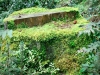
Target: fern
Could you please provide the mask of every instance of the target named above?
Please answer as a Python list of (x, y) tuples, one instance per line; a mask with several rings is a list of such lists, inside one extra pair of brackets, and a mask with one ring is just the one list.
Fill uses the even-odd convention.
[(91, 75), (89, 74), (100, 75), (100, 65), (99, 67), (100, 63), (100, 60), (99, 62), (100, 58), (100, 22), (96, 23), (90, 22), (92, 23), (90, 23), (86, 25), (86, 29), (82, 32), (79, 33), (79, 36), (83, 34), (88, 34), (89, 37), (92, 37), (93, 41), (94, 40), (91, 44), (86, 47), (83, 48), (79, 50), (78, 49), (78, 53), (81, 53), (88, 54), (88, 57), (86, 59), (86, 63), (81, 65), (81, 69), (80, 72), (82, 72), (84, 74)]

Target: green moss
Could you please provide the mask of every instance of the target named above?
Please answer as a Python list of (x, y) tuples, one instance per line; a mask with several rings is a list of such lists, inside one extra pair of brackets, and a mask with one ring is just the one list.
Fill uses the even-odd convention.
[(79, 64), (77, 63), (78, 59), (77, 56), (73, 55), (64, 54), (62, 55), (64, 56), (59, 59), (55, 61), (56, 68), (57, 67), (59, 67), (61, 71), (66, 71), (64, 72), (68, 71), (66, 72), (73, 70), (74, 70), (79, 67)]
[[(58, 37), (62, 37), (67, 36), (71, 34), (77, 33), (82, 30), (84, 29), (82, 27), (78, 27), (82, 24), (82, 25), (88, 22), (83, 18), (77, 18), (79, 19), (75, 19), (77, 20), (77, 24), (73, 25), (75, 24), (72, 23), (73, 21), (68, 24), (72, 27), (70, 28), (63, 28), (62, 30), (61, 26), (64, 25), (66, 25), (66, 21), (58, 21), (60, 20), (56, 21), (53, 21), (44, 25), (39, 27), (40, 26), (36, 27), (28, 28), (23, 28), (15, 30), (14, 29), (13, 36), (17, 37), (22, 36), (22, 37), (26, 37), (26, 36), (33, 39), (37, 41), (44, 41), (52, 39), (56, 37), (57, 38)], [(85, 23), (82, 23), (83, 22)]]
[(4, 19), (3, 22), (5, 22), (10, 21), (8, 22), (13, 21), (14, 21), (14, 18), (10, 16), (9, 17)]
[(52, 9), (41, 8), (37, 7), (31, 7), (33, 8), (28, 8), (17, 11), (13, 12), (10, 16), (17, 15), (20, 13), (21, 14), (27, 14), (34, 13), (45, 12), (58, 11), (67, 11), (65, 12), (74, 11), (78, 11), (78, 8), (70, 7), (64, 7)]
[(26, 14), (35, 13), (44, 12), (48, 10), (49, 9), (44, 8), (34, 7), (30, 8), (26, 8), (18, 11), (13, 12), (10, 16), (18, 15), (19, 13), (22, 14)]
[[(53, 25), (49, 24), (51, 25), (45, 25), (42, 27), (36, 27), (30, 28), (26, 29), (28, 28), (22, 29), (18, 29), (13, 32), (13, 36), (17, 37), (21, 36), (24, 37), (28, 37), (33, 39), (37, 41), (44, 41), (59, 37), (63, 37), (68, 35), (71, 34), (76, 33), (82, 29), (75, 26), (76, 28), (76, 31), (74, 31), (75, 29), (74, 28), (72, 29), (59, 29)], [(78, 24), (77, 26), (79, 26)]]
[(63, 11), (67, 12), (74, 11), (78, 11), (78, 8), (70, 7), (63, 7), (59, 8), (52, 9), (49, 11)]
[(73, 7), (64, 7), (52, 9), (41, 8), (37, 7), (31, 7), (33, 8), (28, 8), (17, 11), (16, 11), (11, 14), (6, 18), (5, 17), (4, 22), (7, 21), (14, 20), (13, 16), (21, 14), (30, 14), (37, 13), (46, 12), (50, 12), (63, 11), (67, 12), (74, 11), (78, 11), (78, 9)]

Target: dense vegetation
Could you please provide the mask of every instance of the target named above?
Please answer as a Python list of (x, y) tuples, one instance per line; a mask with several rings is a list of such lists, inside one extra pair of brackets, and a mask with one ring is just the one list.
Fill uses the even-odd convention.
[[(2, 25), (0, 28), (4, 28), (6, 29), (6, 30), (0, 30), (0, 75), (64, 75), (62, 74), (69, 75), (100, 75), (100, 20), (99, 6), (100, 1), (98, 0), (62, 0), (55, 0), (18, 0), (0, 0), (0, 25)], [(18, 24), (16, 28), (14, 22), (9, 23), (8, 25), (11, 30), (7, 29), (7, 24), (3, 23), (4, 18), (6, 18), (15, 15), (19, 13), (27, 13), (27, 14), (40, 12), (50, 10), (46, 8), (50, 8), (61, 7), (64, 6), (72, 6), (67, 8), (67, 9), (71, 8), (70, 9), (65, 11), (76, 10), (80, 12), (80, 13), (78, 17), (75, 20), (67, 18), (54, 19), (50, 22), (43, 25), (44, 26), (39, 26), (30, 28), (25, 25), (24, 23), (19, 25)], [(57, 9), (52, 9), (53, 11), (61, 9), (59, 8), (55, 8)], [(72, 8), (75, 7), (79, 8), (79, 10)], [(76, 24), (73, 22), (77, 21), (77, 23)], [(65, 9), (67, 7), (64, 7), (64, 11)], [(42, 7), (43, 8), (38, 8), (38, 7)], [(28, 8), (28, 7), (32, 7), (32, 8)], [(10, 13), (10, 16), (8, 17), (8, 16)]]

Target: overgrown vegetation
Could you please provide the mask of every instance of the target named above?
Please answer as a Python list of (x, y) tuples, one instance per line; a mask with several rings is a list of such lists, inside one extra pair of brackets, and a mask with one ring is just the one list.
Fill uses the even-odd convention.
[[(68, 28), (64, 29), (57, 29), (57, 27), (53, 24), (52, 26), (51, 23), (49, 23), (41, 27), (26, 28), (23, 29), (23, 28), (15, 30), (14, 29), (13, 36), (10, 41), (10, 45), (9, 49), (12, 50), (9, 52), (12, 52), (10, 55), (11, 57), (8, 58), (12, 59), (14, 56), (16, 60), (10, 60), (13, 62), (17, 65), (19, 65), (20, 68), (16, 67), (18, 66), (13, 67), (13, 69), (16, 68), (17, 70), (16, 70), (12, 73), (12, 70), (8, 71), (9, 72), (12, 74), (16, 74), (17, 73), (18, 75), (17, 71), (19, 69), (19, 73), (23, 73), (27, 75), (28, 72), (28, 74), (35, 73), (41, 75), (41, 73), (43, 74), (49, 74), (47, 75), (54, 73), (55, 75), (58, 73), (56, 73), (59, 69), (56, 69), (58, 68), (60, 68), (61, 71), (64, 72), (69, 71), (68, 73), (72, 70), (77, 71), (79, 70), (79, 66), (82, 62), (84, 60), (79, 60), (80, 56), (75, 55), (76, 50), (80, 48), (81, 47), (86, 46), (89, 42), (90, 44), (91, 38), (87, 39), (88, 40), (90, 41), (86, 42), (85, 43), (86, 39), (86, 37), (84, 37), (83, 36), (79, 38), (77, 38), (77, 32), (78, 32), (83, 29), (77, 26), (81, 25), (79, 24), (74, 25), (76, 26), (72, 26), (72, 29)], [(5, 45), (6, 41), (5, 39), (2, 43), (1, 51), (5, 53), (5, 51), (4, 51), (6, 47)], [(22, 70), (20, 69), (22, 65), (22, 64), (17, 62), (21, 61), (22, 58), (23, 60), (23, 65), (26, 65), (22, 68), (26, 70)], [(51, 62), (55, 59), (54, 63), (55, 63), (53, 67), (53, 64), (50, 68), (49, 66), (50, 62)], [(78, 46), (78, 42), (82, 41), (83, 38), (84, 38), (84, 42), (82, 42)], [(32, 64), (35, 69), (33, 69), (30, 67), (28, 66), (32, 66)], [(63, 60), (63, 62), (61, 62), (62, 60), (62, 58), (70, 61)], [(24, 44), (24, 46), (20, 47), (21, 44), (25, 43)], [(20, 51), (20, 48), (23, 48), (23, 51)], [(69, 70), (68, 69), (70, 65), (71, 65), (72, 65), (70, 69)], [(71, 69), (72, 68), (73, 68), (76, 67), (76, 69)], [(16, 53), (18, 53), (13, 55), (11, 54)], [(40, 68), (41, 66), (42, 63), (42, 69)], [(55, 65), (57, 68), (54, 67)], [(60, 24), (60, 22), (57, 23)], [(77, 31), (74, 30), (78, 29), (77, 30)], [(30, 62), (33, 61), (35, 62)], [(49, 73), (48, 71), (49, 68)], [(31, 55), (30, 53), (31, 51)], [(70, 62), (70, 64), (68, 63)], [(3, 71), (5, 71), (4, 69)], [(21, 40), (21, 43), (20, 42)], [(71, 49), (73, 50), (70, 50)], [(23, 54), (25, 55), (22, 55)], [(23, 56), (20, 56), (21, 55)], [(69, 56), (66, 56), (67, 55)], [(76, 58), (73, 58), (74, 57)], [(70, 59), (67, 59), (68, 58)], [(58, 61), (60, 62), (57, 62)], [(45, 70), (45, 73), (44, 72)]]
[[(80, 16), (78, 12), (78, 9), (73, 7), (64, 7), (52, 9), (41, 8), (37, 7), (31, 7), (33, 8), (28, 8), (17, 11), (16, 11), (11, 14), (6, 18), (5, 17), (4, 22), (9, 21), (14, 21), (12, 20), (17, 19), (15, 18), (19, 16), (17, 15), (23, 15), (24, 16), (28, 14), (41, 13), (54, 12), (60, 11), (61, 13), (61, 11), (64, 12), (62, 11), (69, 12), (74, 12), (78, 14), (74, 16), (76, 16), (76, 17)], [(67, 15), (66, 14), (66, 16), (67, 16)], [(15, 16), (15, 17), (14, 18), (14, 16)]]
[[(91, 17), (94, 19), (90, 23), (81, 17), (78, 18), (74, 21), (70, 20), (70, 22), (65, 19), (60, 18), (62, 19), (61, 20), (57, 19), (52, 19), (55, 20), (42, 26), (37, 27), (29, 28), (23, 23), (24, 24), (17, 25), (17, 27), (15, 27), (13, 22), (10, 23), (10, 28), (15, 29), (14, 31), (10, 30), (0, 30), (0, 74), (3, 75), (51, 75), (59, 75), (63, 74), (70, 75), (100, 75), (100, 49), (100, 25), (99, 18), (97, 19), (93, 17), (92, 16), (97, 15), (98, 17), (99, 11), (98, 5), (100, 1), (98, 0), (72, 0), (68, 0), (64, 2), (69, 5), (66, 6), (69, 6), (78, 7), (82, 16), (83, 16), (90, 21), (91, 21)], [(26, 5), (31, 4), (30, 5), (29, 7), (31, 7), (36, 1), (33, 1), (29, 0), (29, 3), (27, 2), (28, 0), (22, 3), (23, 0), (19, 0), (15, 5), (11, 7), (9, 13), (5, 11), (9, 10), (9, 6), (13, 5), (16, 1), (2, 0), (0, 0), (0, 3), (5, 3), (0, 5), (3, 6), (2, 8), (2, 12), (1, 16), (2, 16), (0, 20), (3, 21), (3, 18), (7, 16), (6, 15), (11, 13), (11, 12), (17, 10), (28, 7), (29, 6)], [(46, 8), (53, 8), (54, 8), (59, 1), (53, 0), (52, 4), (50, 1), (46, 0), (38, 1), (39, 1), (35, 4), (41, 7), (47, 7), (45, 8), (39, 8), (39, 10), (36, 10), (33, 6), (33, 9), (37, 12), (46, 11), (50, 10)], [(31, 9), (27, 8), (27, 12), (26, 9), (24, 9), (15, 13), (13, 13), (14, 15), (20, 13), (18, 12), (25, 13), (30, 13), (35, 11), (28, 11)], [(51, 6), (47, 5), (47, 3), (51, 3)], [(5, 16), (2, 15), (4, 10), (5, 13)], [(57, 11), (61, 9), (60, 8), (56, 8)], [(80, 37), (77, 37), (77, 36), (79, 32)], [(8, 5), (6, 8), (4, 4)], [(64, 12), (65, 11), (65, 7), (63, 7)], [(77, 21), (77, 23), (76, 24), (73, 22)], [(73, 8), (70, 7), (71, 11)], [(96, 11), (94, 9), (98, 8)], [(52, 9), (53, 12), (55, 9)], [(18, 8), (15, 6), (19, 6)], [(0, 23), (3, 26), (3, 22), (2, 24)], [(40, 1), (40, 5), (39, 4)]]
[[(27, 75), (27, 73), (29, 74), (34, 73), (39, 71), (39, 73), (46, 71), (44, 72), (47, 74), (48, 74), (48, 70), (49, 68), (49, 72), (50, 74), (53, 70), (55, 74), (56, 70), (57, 71), (59, 70), (53, 67), (55, 66), (49, 67), (48, 67), (51, 61), (53, 61), (55, 59), (54, 65), (59, 68), (62, 72), (66, 72), (67, 69), (69, 72), (75, 69), (71, 69), (75, 67), (77, 68), (74, 70), (78, 71), (79, 70), (79, 66), (82, 62), (84, 60), (79, 60), (80, 56), (75, 55), (75, 53), (80, 47), (85, 46), (89, 43), (91, 42), (85, 42), (86, 40), (86, 37), (81, 36), (83, 37), (77, 38), (77, 37), (75, 33), (69, 34), (65, 32), (67, 31), (60, 30), (59, 32), (55, 31), (55, 34), (53, 33), (43, 32), (45, 33), (41, 34), (42, 32), (40, 28), (38, 31), (38, 33), (38, 35), (34, 38), (28, 34), (25, 34), (27, 35), (23, 37), (23, 35), (22, 33), (18, 36), (19, 35), (15, 33), (14, 35), (15, 35), (18, 37), (12, 37), (10, 41), (9, 48), (8, 48), (10, 52), (10, 57), (9, 57), (12, 62), (16, 64), (16, 66), (12, 69), (16, 68), (17, 70), (14, 71), (14, 75), (16, 72), (18, 75), (17, 71), (19, 68), (19, 73), (23, 73)], [(2, 45), (1, 50), (4, 55), (6, 51), (5, 52), (6, 45), (5, 47), (6, 40), (4, 40), (3, 42), (2, 40)], [(22, 70), (20, 69), (22, 65), (21, 60), (21, 58), (24, 63), (23, 64), (24, 66)], [(82, 42), (78, 46), (78, 42), (82, 41), (82, 38), (84, 38), (84, 42)], [(42, 30), (43, 28), (46, 29), (50, 29), (50, 27), (43, 27)], [(62, 58), (68, 60), (70, 60), (68, 61), (63, 60), (63, 62), (61, 62), (62, 60)], [(30, 67), (28, 66), (32, 66), (32, 64), (35, 69), (33, 69)], [(47, 34), (47, 33), (49, 34), (45, 36), (44, 38), (43, 34)], [(68, 70), (68, 69), (70, 65), (71, 65), (72, 65), (70, 69)], [(7, 72), (10, 72), (12, 74), (13, 74), (11, 69), (10, 71)], [(2, 59), (4, 59), (6, 61), (5, 57), (2, 57)], [(42, 70), (40, 69), (41, 65), (42, 63)], [(37, 34), (37, 33), (32, 33), (33, 35)], [(24, 47), (23, 45), (20, 47), (21, 44), (24, 44)], [(11, 66), (10, 68), (8, 68), (8, 69), (13, 68)], [(90, 39), (87, 39), (91, 41), (91, 37)], [(20, 68), (17, 67), (18, 64)], [(59, 35), (55, 35), (56, 33)], [(4, 69), (3, 71), (6, 73)], [(35, 30), (36, 32), (37, 32), (37, 30)], [(23, 50), (20, 49), (22, 48)], [(63, 33), (63, 37), (62, 35)], [(19, 62), (20, 60), (20, 64)], [(68, 63), (70, 62), (70, 64)], [(43, 74), (45, 73), (41, 73)], [(40, 74), (38, 74), (40, 75), (42, 74)], [(48, 36), (49, 35), (49, 38)], [(41, 39), (38, 39), (39, 38)], [(67, 59), (68, 58), (70, 59)], [(60, 62), (57, 62), (58, 61)], [(23, 70), (24, 69), (26, 70)]]
[(44, 45), (41, 45), (41, 43), (37, 41), (35, 43), (34, 40), (27, 38), (26, 39), (19, 36), (18, 38), (13, 38), (15, 37), (10, 38), (7, 37), (6, 34), (10, 36), (11, 37), (12, 33), (10, 30), (8, 33), (8, 29), (7, 31), (4, 32), (3, 30), (1, 36), (3, 37), (0, 37), (0, 52), (1, 50), (0, 57), (1, 55), (0, 60), (0, 74), (3, 75), (19, 75), (17, 74), (28, 75), (32, 74), (35, 75), (42, 75), (46, 74), (50, 75), (54, 74), (52, 75), (58, 74), (56, 73), (60, 70), (57, 68), (55, 68), (54, 64), (49, 61), (51, 60), (47, 59), (46, 52), (46, 48), (45, 50)]
[(88, 44), (87, 48), (83, 48), (80, 50), (79, 51), (80, 54), (81, 52), (85, 54), (85, 55), (89, 55), (88, 56), (86, 60), (85, 64), (82, 64), (82, 67), (80, 71), (81, 72), (85, 75), (85, 74), (89, 75), (92, 74), (99, 75), (100, 73), (100, 65), (99, 67), (100, 63), (100, 60), (99, 62), (100, 58), (100, 22), (96, 23), (92, 23), (94, 22), (90, 23), (86, 26), (88, 28), (82, 33), (88, 34), (88, 36), (92, 37), (93, 42), (89, 45)]
[(10, 14), (15, 11), (25, 8), (34, 7), (32, 6), (40, 7), (51, 8), (55, 8), (56, 4), (59, 3), (60, 0), (24, 0), (26, 1), (22, 0), (0, 0), (0, 25), (1, 27), (4, 27), (2, 26), (1, 25), (3, 25), (3, 19), (5, 18)]

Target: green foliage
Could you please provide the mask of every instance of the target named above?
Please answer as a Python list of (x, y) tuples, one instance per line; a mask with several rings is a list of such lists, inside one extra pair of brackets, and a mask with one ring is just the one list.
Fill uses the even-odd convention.
[(61, 0), (56, 6), (56, 7), (60, 7), (69, 6), (75, 6), (84, 1), (85, 0)]
[[(19, 74), (26, 75), (32, 75), (30, 74), (37, 75), (42, 75), (46, 74), (51, 75), (56, 75), (59, 70), (57, 67), (56, 69), (53, 63), (52, 63), (47, 59), (46, 58), (46, 52), (44, 46), (42, 49), (42, 47), (40, 48), (38, 43), (37, 41), (35, 46), (35, 43), (33, 47), (32, 41), (31, 39), (29, 43), (29, 41), (24, 43), (22, 39), (23, 38), (18, 37), (21, 39), (19, 41), (12, 37), (12, 38), (11, 38), (7, 37), (9, 36), (11, 37), (12, 35), (12, 31), (10, 30), (0, 30), (0, 36), (2, 36), (0, 40), (0, 74), (7, 75), (19, 75), (17, 74), (21, 75)], [(15, 44), (12, 49), (11, 46), (14, 44)]]
[[(90, 23), (86, 26), (86, 30), (83, 32), (80, 33), (83, 34), (88, 34), (88, 36), (92, 37), (92, 41), (93, 40), (91, 44), (89, 45), (87, 46), (89, 47), (84, 48), (79, 51), (79, 54), (81, 52), (88, 56), (86, 60), (85, 65), (84, 63), (81, 67), (81, 71), (80, 69), (81, 73), (83, 73), (84, 75), (88, 74), (87, 75), (93, 74), (91, 75), (95, 74), (93, 75), (99, 75), (100, 74), (99, 70), (100, 72), (100, 65), (99, 67), (100, 63), (99, 65), (100, 61), (99, 62), (100, 58), (100, 54), (99, 56), (100, 52), (99, 54), (100, 50), (100, 37), (99, 39), (100, 33), (100, 22), (96, 23), (91, 22), (92, 23)], [(84, 1), (82, 5), (84, 9), (82, 10), (85, 12), (81, 13), (83, 14), (83, 16), (87, 17), (91, 17), (92, 16), (93, 18), (93, 15), (96, 15), (100, 13), (99, 11), (100, 9), (99, 10), (99, 5), (100, 1), (98, 0), (94, 0), (96, 1), (92, 0), (90, 1)], [(84, 8), (83, 4), (84, 5), (86, 5), (86, 8)], [(95, 21), (94, 22), (96, 21), (96, 18), (94, 18)], [(85, 4), (89, 3), (88, 4), (88, 5)], [(83, 10), (85, 9), (85, 11)]]
[(78, 7), (80, 11), (80, 12), (82, 15), (83, 16), (87, 19), (88, 19), (94, 15), (96, 15), (100, 13), (99, 10), (100, 12), (100, 7), (99, 9), (100, 5), (99, 6), (100, 1), (98, 0), (84, 0), (78, 5), (75, 6)]
[[(0, 3), (0, 25), (1, 25), (5, 24), (3, 22), (4, 17), (5, 18), (10, 14), (15, 11), (25, 8), (27, 8), (35, 6), (49, 8), (55, 8), (56, 4), (60, 1), (58, 0), (49, 0), (51, 1), (47, 0), (25, 0), (27, 1), (21, 0), (1, 0)], [(33, 11), (34, 11), (34, 10), (33, 9)], [(26, 10), (26, 12), (27, 12), (27, 11)], [(10, 19), (11, 19), (11, 18), (10, 17)], [(8, 18), (8, 20), (9, 20), (9, 19)]]
[[(0, 0), (0, 5), (1, 3), (0, 7), (2, 11), (6, 11), (10, 9), (9, 8), (13, 5), (12, 10), (10, 11), (14, 11), (19, 10), (24, 8), (28, 8), (34, 6), (36, 6), (48, 8), (54, 8), (59, 1), (60, 0), (50, 0), (52, 1), (44, 0), (33, 0), (35, 1), (31, 0), (25, 0), (27, 1), (22, 0), (16, 1), (18, 0), (2, 0), (1, 2)], [(6, 6), (5, 7), (5, 5), (6, 5)]]
[[(37, 75), (39, 73), (41, 75), (40, 73), (45, 71), (46, 72), (42, 74), (51, 74), (52, 71), (55, 71), (52, 73), (54, 73), (59, 70), (53, 67), (49, 67), (50, 62), (47, 60), (54, 60), (54, 58), (57, 59), (58, 54), (62, 56), (61, 57), (60, 61), (63, 57), (62, 58), (63, 53), (61, 52), (65, 51), (67, 52), (69, 56), (67, 57), (70, 57), (70, 63), (66, 61), (64, 61), (66, 64), (66, 62), (69, 63), (65, 65), (68, 69), (69, 64), (70, 65), (74, 66), (78, 69), (80, 67), (76, 66), (79, 65), (82, 61), (78, 59), (75, 58), (75, 62), (73, 61), (74, 59), (73, 55), (75, 54), (76, 50), (83, 46), (83, 44), (86, 45), (92, 40), (88, 38), (89, 42), (86, 42), (86, 37), (77, 38), (77, 32), (78, 32), (83, 29), (78, 26), (81, 24), (77, 24), (71, 27), (73, 28), (69, 29), (71, 28), (61, 29), (59, 27), (59, 29), (54, 25), (50, 23), (47, 24), (41, 27), (35, 27), (27, 29), (27, 28), (24, 29), (22, 28), (15, 30), (14, 29), (13, 36), (10, 40), (10, 48), (13, 55), (10, 56), (15, 57), (13, 62), (21, 68), (16, 67), (15, 65), (15, 68), (17, 68), (17, 70), (13, 71), (16, 73), (17, 71), (18, 70), (19, 73), (27, 73), (31, 74), (31, 72), (35, 73), (36, 71)], [(19, 44), (20, 41), (24, 41), (24, 46), (18, 48)], [(1, 49), (3, 52), (5, 49), (5, 43), (3, 40), (3, 45)], [(21, 66), (21, 59), (25, 59), (22, 61), (24, 62)], [(84, 39), (84, 41), (79, 44), (81, 45), (78, 45), (81, 40)], [(22, 65), (25, 65), (25, 67), (21, 70)], [(61, 67), (62, 72), (63, 70), (65, 71), (67, 70), (63, 69), (64, 67)], [(44, 66), (42, 65), (42, 69), (40, 69), (41, 64), (45, 64), (44, 65)], [(64, 65), (61, 61), (59, 65), (62, 64), (64, 66)], [(33, 70), (30, 66), (34, 67), (34, 69)], [(19, 51), (21, 50), (22, 47), (23, 49), (23, 51)], [(75, 45), (73, 47), (73, 41)], [(57, 65), (57, 63), (53, 64), (56, 65)], [(69, 59), (65, 58), (67, 60), (69, 60)], [(40, 46), (39, 44), (40, 42)], [(45, 53), (46, 51), (46, 55)], [(34, 54), (35, 52), (35, 56)], [(76, 30), (78, 31), (75, 31)], [(15, 54), (16, 53), (18, 54)], [(23, 54), (25, 55), (22, 55)], [(48, 58), (45, 58), (46, 57)], [(77, 63), (76, 61), (77, 60)]]
[[(76, 55), (77, 49), (81, 49), (79, 48), (86, 46), (91, 42), (91, 38), (86, 39), (88, 38), (86, 36), (82, 36), (78, 38), (75, 34), (72, 34), (70, 35), (69, 36), (58, 39), (51, 40), (52, 42), (51, 44), (50, 42), (49, 50), (50, 48), (50, 52), (54, 53), (53, 54), (49, 53), (50, 54), (52, 58), (56, 58), (54, 60), (55, 65), (59, 68), (60, 68), (60, 71), (63, 72), (67, 72), (68, 75), (72, 72), (74, 72), (73, 75), (77, 72), (79, 72), (79, 67), (80, 69), (79, 65), (83, 63), (84, 61), (85, 63), (85, 57), (86, 59), (85, 55), (84, 57), (81, 55)], [(74, 47), (69, 45), (69, 43), (72, 41), (70, 40), (74, 41), (75, 45)], [(48, 47), (47, 45), (46, 47)]]
[(100, 0), (62, 0), (58, 3), (57, 7), (69, 6), (76, 7), (79, 9), (81, 15), (85, 17), (87, 19), (92, 16), (95, 15), (100, 14), (100, 7), (99, 3), (100, 5)]
[(92, 23), (87, 24), (85, 28), (87, 28), (85, 30), (79, 33), (79, 35), (84, 34), (88, 34), (88, 36), (92, 37), (93, 41), (99, 41), (99, 37), (100, 33), (99, 34), (100, 28), (100, 22), (94, 23), (95, 22), (90, 22)]
[(69, 45), (71, 48), (75, 47), (76, 44), (75, 43), (72, 39), (69, 43)]
[[(20, 74), (25, 75), (32, 75), (30, 74), (37, 75), (44, 75), (42, 74), (54, 75), (58, 73), (56, 72), (60, 70), (59, 69), (54, 67), (54, 65), (52, 62), (51, 64), (49, 60), (46, 60), (46, 55), (45, 53), (46, 51), (42, 49), (40, 50), (38, 50), (36, 46), (33, 46), (31, 51), (30, 49), (30, 46), (27, 46), (22, 40), (19, 44), (19, 48), (15, 48), (19, 50), (9, 50), (11, 49), (10, 47), (12, 39), (7, 45), (5, 49), (6, 49), (5, 51), (1, 50), (0, 49), (1, 53), (0, 56), (2, 56), (0, 59), (1, 60), (3, 61), (0, 61), (0, 74), (6, 75), (10, 74), (8, 75), (14, 75), (12, 74), (16, 75)], [(3, 47), (2, 45), (1, 47)], [(29, 44), (29, 41), (28, 42)]]
[[(0, 30), (0, 38), (1, 36), (3, 40), (6, 36), (12, 37), (12, 30)], [(0, 41), (1, 41), (1, 40), (0, 39)]]
[(14, 21), (11, 21), (7, 23), (8, 29), (13, 29), (14, 30), (20, 28), (29, 28), (27, 27), (29, 26), (22, 22), (21, 24), (19, 24), (15, 25)]
[(8, 29), (16, 29), (16, 27), (13, 21), (11, 21), (6, 25), (8, 25)]
[[(78, 38), (76, 33), (83, 29), (78, 26), (80, 26), (79, 24), (73, 25), (71, 29), (70, 28), (64, 29), (59, 29), (53, 25), (49, 24), (42, 27), (35, 27), (28, 29), (24, 29), (22, 28), (27, 27), (22, 24), (17, 27), (21, 29), (18, 29), (13, 32), (14, 38), (13, 36), (10, 40), (10, 43), (8, 43), (7, 44), (7, 47), (3, 46), (6, 44), (3, 40), (2, 44), (2, 48), (1, 49), (3, 54), (0, 58), (2, 63), (0, 65), (0, 71), (2, 74), (9, 75), (7, 74), (13, 75), (11, 74), (17, 75), (21, 75), (19, 74), (25, 75), (29, 74), (30, 75), (32, 74), (37, 75), (43, 75), (47, 74), (48, 75), (57, 74), (58, 69), (53, 66), (56, 65), (61, 69), (61, 71), (67, 72), (66, 71), (74, 69), (78, 69), (80, 64), (83, 62), (85, 62), (83, 58), (82, 60), (82, 56), (79, 56), (75, 55), (77, 49), (80, 49), (80, 47), (85, 46), (92, 41), (91, 40), (91, 39), (86, 36), (86, 37), (83, 36)], [(90, 55), (89, 58), (85, 61), (88, 62), (89, 62), (87, 66), (87, 63), (82, 65), (83, 67), (82, 73), (85, 72), (90, 72), (94, 68), (94, 64), (91, 62), (93, 62), (95, 57), (95, 53), (93, 49), (96, 48), (97, 45), (98, 45), (99, 47), (99, 43), (97, 44), (95, 43), (90, 46), (94, 48), (88, 48), (90, 52), (89, 51)], [(20, 4), (25, 2), (26, 1), (20, 0), (15, 4), (11, 11), (22, 9), (24, 6), (24, 4)], [(89, 31), (85, 31), (93, 38), (97, 38), (93, 41), (97, 41), (99, 37), (100, 36), (96, 37), (98, 35), (99, 35), (96, 31), (96, 35), (92, 35), (95, 31), (88, 27), (89, 28)], [(55, 64), (50, 63), (49, 59), (45, 58), (47, 57), (49, 58), (52, 50), (53, 50), (51, 58), (55, 57), (56, 60), (57, 60), (56, 62)], [(38, 10), (34, 10), (34, 11), (29, 9), (28, 11), (25, 10), (21, 13), (25, 12), (26, 14), (29, 10), (30, 13), (36, 11), (36, 12), (41, 12), (42, 10), (43, 9)], [(46, 3), (45, 2), (38, 6), (42, 6), (47, 7), (50, 5), (46, 6), (44, 6), (48, 4)], [(13, 21), (12, 24), (8, 24), (11, 25), (10, 28), (18, 28), (15, 26), (14, 25)], [(68, 11), (70, 11), (70, 8), (67, 10), (64, 8), (61, 10)], [(67, 52), (67, 55), (62, 56), (64, 52)], [(11, 62), (9, 63), (11, 64), (6, 64), (7, 61)], [(32, 1), (30, 0), (29, 4), (32, 4)], [(55, 7), (52, 1), (52, 7)], [(92, 54), (91, 50), (93, 51), (94, 55), (91, 55)], [(95, 72), (97, 72), (100, 70), (96, 69)], [(61, 9), (57, 8), (56, 11), (60, 10)], [(57, 59), (58, 54), (60, 58), (58, 59), (58, 60)], [(35, 4), (37, 5), (40, 3), (38, 2)], [(86, 66), (86, 69), (84, 69), (84, 66)], [(45, 1), (46, 0), (42, 0), (41, 2)], [(49, 56), (46, 56), (46, 52), (47, 54)], [(6, 65), (10, 65), (8, 66), (6, 68)], [(53, 8), (52, 11), (55, 11)], [(24, 41), (25, 42), (20, 42), (20, 41)], [(10, 51), (10, 54), (7, 53)], [(14, 4), (16, 2), (15, 0)], [(3, 19), (0, 20), (3, 21)], [(83, 19), (82, 22), (84, 22)], [(96, 46), (94, 46), (94, 44), (96, 45)], [(19, 2), (22, 1), (24, 2)], [(50, 2), (49, 0), (48, 3)], [(43, 10), (44, 11), (45, 11), (45, 9)], [(48, 10), (47, 8), (46, 11)], [(11, 19), (13, 18), (8, 18)], [(47, 50), (48, 52), (45, 51)], [(99, 62), (98, 60), (97, 63)], [(98, 68), (97, 65), (96, 67)], [(9, 40), (7, 41), (9, 42)], [(40, 42), (40, 46), (39, 44)], [(1, 43), (0, 45), (1, 47)], [(97, 60), (96, 58), (95, 60)], [(34, 66), (34, 70), (33, 68)], [(28, 5), (28, 2), (27, 3)], [(26, 6), (25, 7), (26, 9)], [(6, 55), (7, 54), (9, 55)], [(88, 69), (90, 70), (87, 70)]]
[(99, 62), (100, 58), (100, 37), (99, 39), (100, 33), (100, 22), (96, 23), (90, 23), (86, 26), (89, 26), (87, 31), (87, 29), (82, 33), (86, 33), (84, 34), (88, 33), (88, 36), (92, 37), (93, 41), (94, 42), (89, 45), (88, 46), (87, 48), (83, 48), (78, 52), (82, 53), (81, 52), (85, 54), (86, 52), (88, 55), (88, 56), (86, 60), (86, 63), (81, 65), (83, 66), (82, 67), (80, 71), (81, 72), (85, 74), (87, 73), (87, 75), (93, 74), (98, 75), (100, 74), (99, 70), (100, 72), (100, 65), (99, 67), (100, 63), (99, 65), (100, 61)]
[[(100, 59), (99, 52), (96, 52), (99, 49), (100, 42), (99, 41), (98, 42), (95, 42), (87, 47), (91, 47), (86, 49), (85, 48), (83, 50), (84, 55), (86, 53), (88, 54), (88, 57), (87, 56), (86, 63), (85, 64), (82, 64), (81, 69), (80, 69), (80, 72), (82, 72), (84, 74), (90, 75), (90, 74), (96, 74), (96, 75), (99, 75), (100, 66), (99, 66), (100, 64), (99, 64), (100, 62), (99, 59)], [(97, 66), (98, 65), (98, 66)]]

